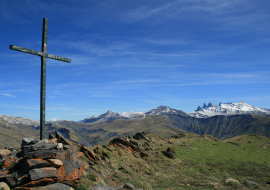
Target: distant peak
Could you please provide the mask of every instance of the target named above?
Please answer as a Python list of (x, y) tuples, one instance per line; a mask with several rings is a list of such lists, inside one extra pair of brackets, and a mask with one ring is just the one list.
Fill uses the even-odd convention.
[(117, 113), (115, 112), (110, 110), (105, 113)]
[(170, 107), (166, 106), (160, 105), (162, 106), (156, 107), (159, 108), (168, 108)]
[(203, 107), (203, 108), (207, 107), (207, 106), (204, 102)]
[(196, 111), (200, 111), (202, 108), (199, 106), (198, 106)]
[(210, 102), (208, 103), (208, 107), (217, 107), (215, 105)]
[(243, 101), (240, 101), (239, 104), (247, 104)]

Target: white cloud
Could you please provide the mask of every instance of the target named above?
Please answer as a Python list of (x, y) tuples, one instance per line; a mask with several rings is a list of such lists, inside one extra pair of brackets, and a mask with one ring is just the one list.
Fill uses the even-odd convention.
[(11, 97), (17, 97), (17, 96), (5, 93), (1, 93), (1, 95)]

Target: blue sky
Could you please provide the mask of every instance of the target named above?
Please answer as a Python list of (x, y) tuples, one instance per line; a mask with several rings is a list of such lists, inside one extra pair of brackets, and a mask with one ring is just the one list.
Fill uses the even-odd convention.
[(48, 18), (48, 53), (72, 59), (72, 63), (68, 63), (47, 59), (46, 120), (54, 118), (70, 120), (79, 120), (111, 110), (121, 113), (127, 111), (148, 111), (161, 105), (189, 112), (206, 103), (211, 102), (215, 104), (242, 101), (260, 108), (270, 108), (270, 71), (270, 1), (262, 0), (236, 0), (232, 1), (224, 0), (147, 0), (91, 0), (87, 1), (73, 0), (44, 1), (34, 0), (0, 0), (0, 74), (0, 114), (24, 117), (39, 120), (40, 76), (40, 57), (8, 49), (10, 44), (41, 51), (42, 29), (42, 21), (44, 17)]

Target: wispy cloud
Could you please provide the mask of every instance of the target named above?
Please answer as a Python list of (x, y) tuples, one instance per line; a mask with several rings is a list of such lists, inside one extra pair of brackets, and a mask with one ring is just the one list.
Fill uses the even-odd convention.
[(17, 97), (17, 96), (5, 93), (1, 93), (1, 95), (11, 97)]

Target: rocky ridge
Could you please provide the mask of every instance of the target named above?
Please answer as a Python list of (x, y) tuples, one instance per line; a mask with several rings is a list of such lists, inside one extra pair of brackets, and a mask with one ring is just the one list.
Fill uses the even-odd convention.
[(31, 125), (37, 127), (35, 126), (39, 126), (39, 122), (38, 121), (23, 117), (8, 116), (4, 115), (0, 115), (0, 119), (2, 119), (8, 123), (15, 125), (20, 124), (27, 125)]
[(207, 106), (204, 102), (204, 104), (203, 107), (198, 106), (198, 108), (192, 112), (188, 113), (190, 116), (198, 118), (205, 118), (214, 116), (219, 115), (235, 115), (242, 114), (261, 115), (270, 115), (270, 111), (266, 109), (262, 108), (258, 108), (248, 104), (242, 101), (241, 101), (237, 103), (230, 103), (232, 102), (226, 103), (221, 103), (217, 106), (209, 102)]

